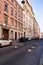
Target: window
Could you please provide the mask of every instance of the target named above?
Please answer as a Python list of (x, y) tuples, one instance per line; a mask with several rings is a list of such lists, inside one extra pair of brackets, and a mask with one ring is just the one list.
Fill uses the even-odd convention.
[(14, 3), (14, 0), (11, 0), (12, 4)]
[(4, 15), (4, 24), (7, 25), (8, 23), (8, 16), (6, 15)]
[(21, 8), (21, 13), (22, 15), (23, 11)]
[(17, 21), (15, 21), (15, 28), (17, 28)]
[(11, 25), (14, 26), (14, 21), (15, 20), (11, 19)]
[(8, 11), (8, 5), (6, 3), (4, 6), (4, 10), (7, 11)]
[(18, 20), (20, 20), (20, 14), (18, 14)]
[(20, 37), (20, 33), (18, 33), (19, 39)]
[(14, 15), (14, 11), (12, 7), (11, 9), (11, 15), (15, 16)]
[(23, 17), (21, 15), (21, 23), (23, 21)]
[(20, 28), (20, 22), (19, 24), (19, 30)]
[(17, 28), (20, 29), (20, 22), (17, 22)]
[(17, 3), (15, 1), (15, 6), (17, 9)]
[(20, 7), (19, 6), (17, 7), (18, 11), (20, 11)]
[(17, 18), (17, 12), (15, 10), (15, 18)]
[(23, 33), (21, 33), (21, 38), (23, 35)]
[(20, 29), (22, 29), (22, 22), (20, 25)]

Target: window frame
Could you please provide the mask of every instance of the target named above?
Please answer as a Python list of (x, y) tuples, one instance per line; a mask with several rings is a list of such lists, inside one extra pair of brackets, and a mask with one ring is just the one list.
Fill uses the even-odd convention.
[(4, 22), (7, 26), (8, 24), (8, 16), (6, 15), (4, 15)]
[(8, 12), (8, 4), (6, 2), (4, 5), (4, 11)]

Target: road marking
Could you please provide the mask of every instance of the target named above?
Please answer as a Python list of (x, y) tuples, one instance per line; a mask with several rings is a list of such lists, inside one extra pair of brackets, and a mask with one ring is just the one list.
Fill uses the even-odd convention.
[(31, 48), (35, 48), (35, 46), (31, 46)]
[(31, 52), (33, 50), (29, 49), (28, 48), (28, 52)]
[(15, 46), (15, 48), (18, 48), (18, 46)]

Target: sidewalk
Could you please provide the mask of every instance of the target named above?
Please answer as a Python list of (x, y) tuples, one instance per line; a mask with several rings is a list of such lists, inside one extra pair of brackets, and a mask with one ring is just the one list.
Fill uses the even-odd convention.
[(40, 61), (39, 65), (43, 65), (43, 49), (42, 47), (42, 52)]

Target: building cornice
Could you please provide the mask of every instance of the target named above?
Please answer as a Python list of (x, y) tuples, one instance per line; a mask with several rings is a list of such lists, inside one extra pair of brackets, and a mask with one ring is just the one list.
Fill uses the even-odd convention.
[(34, 15), (33, 10), (29, 2), (27, 1), (29, 0), (26, 0), (26, 1), (31, 9), (33, 15)]

